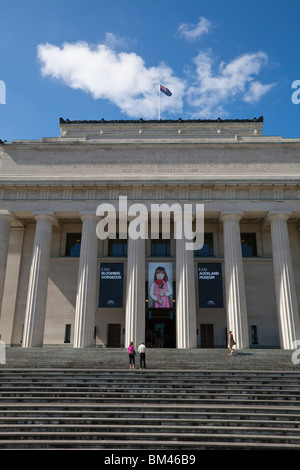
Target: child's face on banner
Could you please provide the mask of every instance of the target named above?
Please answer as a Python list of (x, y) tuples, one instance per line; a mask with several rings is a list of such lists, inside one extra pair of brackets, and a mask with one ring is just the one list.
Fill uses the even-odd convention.
[(162, 272), (158, 272), (156, 273), (156, 277), (159, 281), (160, 280), (164, 279), (164, 273)]

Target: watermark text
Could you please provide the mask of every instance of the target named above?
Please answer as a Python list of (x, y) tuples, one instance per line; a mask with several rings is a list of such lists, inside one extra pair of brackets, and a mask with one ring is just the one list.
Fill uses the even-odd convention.
[(0, 104), (6, 104), (6, 89), (5, 82), (1, 80), (0, 81)]
[(291, 94), (293, 95), (291, 97), (292, 103), (296, 105), (300, 103), (300, 80), (295, 80), (294, 82), (293, 80), (292, 87), (293, 89), (297, 89)]
[(148, 208), (145, 204), (139, 203), (134, 203), (128, 206), (127, 196), (119, 196), (118, 208), (109, 203), (100, 204), (97, 208), (96, 215), (102, 217), (97, 225), (96, 232), (99, 239), (103, 240), (107, 238), (113, 239), (117, 239), (117, 225), (118, 227), (118, 239), (125, 239), (129, 238), (133, 240), (142, 239), (148, 239), (150, 234), (151, 239), (170, 239), (171, 235), (171, 214), (173, 214), (173, 227), (174, 239), (185, 239), (185, 246), (186, 250), (198, 250), (203, 247), (204, 237), (204, 204), (186, 204), (174, 203), (170, 205), (166, 203), (158, 204), (154, 203), (150, 205), (150, 214)]
[(295, 349), (295, 350), (292, 354), (292, 362), (295, 366), (296, 365), (300, 364), (300, 340), (297, 340), (293, 342), (293, 349)]

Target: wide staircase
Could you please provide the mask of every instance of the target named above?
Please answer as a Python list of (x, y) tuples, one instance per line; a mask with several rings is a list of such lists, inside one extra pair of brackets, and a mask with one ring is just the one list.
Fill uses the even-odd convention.
[(0, 370), (0, 449), (141, 449), (173, 450), (236, 449), (254, 450), (259, 449), (300, 449), (300, 371), (232, 370), (147, 370), (80, 368), (31, 368), (5, 367)]

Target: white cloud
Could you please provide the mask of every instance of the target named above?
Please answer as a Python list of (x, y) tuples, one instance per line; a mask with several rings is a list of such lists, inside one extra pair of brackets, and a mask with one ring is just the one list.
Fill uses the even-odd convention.
[(261, 69), (267, 62), (267, 55), (261, 51), (254, 53), (247, 53), (231, 61), (227, 64), (223, 62), (219, 65), (217, 73), (213, 74), (213, 67), (214, 63), (211, 52), (201, 53), (193, 60), (196, 67), (196, 78), (193, 84), (188, 91), (188, 100), (191, 105), (198, 108), (198, 117), (207, 118), (215, 118), (226, 113), (225, 107), (229, 101), (236, 99), (241, 99), (246, 102), (251, 104), (260, 100), (271, 88), (274, 84), (269, 84), (265, 85), (256, 80), (254, 82), (254, 77), (260, 73)]
[(119, 38), (114, 34), (109, 32), (105, 34), (105, 45), (109, 48), (113, 49), (120, 48), (127, 48), (127, 40), (123, 38)]
[[(173, 75), (172, 69), (163, 63), (155, 67), (147, 67), (141, 57), (134, 53), (116, 53), (111, 46), (101, 44), (91, 48), (86, 42), (78, 42), (74, 44), (66, 43), (60, 48), (50, 44), (39, 44), (38, 49), (38, 58), (42, 65), (41, 71), (43, 76), (61, 80), (72, 89), (79, 89), (90, 94), (96, 99), (107, 99), (119, 107), (121, 111), (134, 118), (141, 117), (149, 119), (158, 117), (158, 87), (161, 82), (170, 89), (173, 94), (171, 98), (166, 97), (161, 99), (161, 111), (168, 109), (168, 113), (177, 113), (182, 110), (182, 99), (184, 87), (182, 81)], [(108, 42), (116, 44), (114, 35), (105, 37)]]
[(118, 52), (114, 49), (122, 46), (122, 41), (109, 32), (106, 36), (106, 42), (93, 47), (84, 42), (66, 43), (60, 47), (50, 44), (39, 44), (38, 49), (38, 58), (41, 64), (42, 76), (60, 80), (70, 87), (91, 94), (94, 99), (103, 99), (108, 100), (114, 104), (124, 113), (131, 118), (158, 119), (158, 88), (160, 82), (172, 91), (172, 97), (167, 97), (161, 94), (161, 105), (162, 119), (167, 115), (174, 115), (177, 119), (183, 111), (183, 100), (186, 100), (185, 116), (197, 118), (210, 118), (225, 117), (230, 104), (237, 100), (250, 104), (257, 103), (275, 84), (262, 84), (257, 77), (267, 62), (267, 56), (264, 52), (248, 53), (234, 59), (227, 63), (221, 62), (217, 68), (211, 51), (201, 52), (194, 58), (192, 74), (185, 80), (175, 76), (171, 68), (164, 63), (148, 68), (142, 58), (133, 52)]
[(199, 21), (197, 25), (189, 24), (184, 23), (179, 26), (178, 30), (181, 36), (188, 40), (196, 40), (198, 39), (205, 34), (209, 33), (212, 27), (212, 25), (210, 21), (204, 17), (200, 17)]
[(254, 103), (259, 101), (265, 93), (266, 94), (274, 85), (275, 84), (271, 84), (265, 85), (259, 82), (255, 81), (254, 81), (250, 84), (248, 92), (244, 95), (243, 100), (244, 101), (250, 103)]

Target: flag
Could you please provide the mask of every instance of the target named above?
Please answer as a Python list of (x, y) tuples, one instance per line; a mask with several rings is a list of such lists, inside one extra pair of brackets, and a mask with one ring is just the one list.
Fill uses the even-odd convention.
[(167, 96), (171, 96), (172, 94), (170, 90), (162, 85), (160, 85), (160, 91), (167, 95)]

